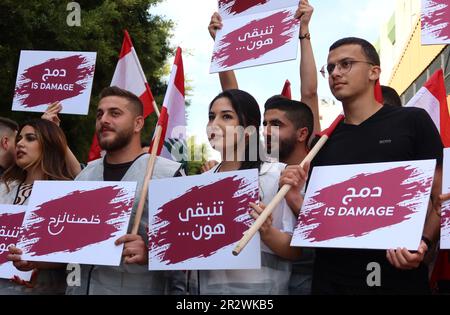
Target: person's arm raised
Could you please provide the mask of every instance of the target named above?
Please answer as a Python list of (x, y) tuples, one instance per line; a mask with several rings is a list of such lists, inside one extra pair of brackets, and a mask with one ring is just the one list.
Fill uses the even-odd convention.
[(320, 123), (319, 104), (318, 94), (317, 92), (318, 86), (317, 69), (311, 42), (309, 25), (314, 11), (313, 7), (309, 4), (307, 0), (302, 0), (299, 5), (298, 9), (295, 16), (300, 19), (301, 23), (300, 30), (300, 42), (301, 56), (300, 67), (301, 97), (301, 101), (310, 107), (313, 113), (314, 119), (314, 134), (320, 133), (321, 129)]
[[(238, 84), (234, 71), (230, 70), (230, 71), (219, 72), (219, 77), (221, 85), (223, 91), (233, 89), (238, 89)], [(222, 19), (218, 12), (216, 12), (212, 15), (210, 23), (208, 27), (209, 32), (214, 41), (218, 30), (222, 29), (223, 25), (222, 23)]]
[[(62, 110), (62, 105), (60, 102), (56, 102), (49, 105), (47, 109), (40, 118), (48, 120), (54, 123), (58, 126), (60, 126), (60, 120), (58, 116), (59, 112)], [(69, 171), (72, 176), (75, 177), (81, 172), (81, 167), (79, 162), (71, 150), (69, 146), (67, 146), (66, 155), (66, 163)]]

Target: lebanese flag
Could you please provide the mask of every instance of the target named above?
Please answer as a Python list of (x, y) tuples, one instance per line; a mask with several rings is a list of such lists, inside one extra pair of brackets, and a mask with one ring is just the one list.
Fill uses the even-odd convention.
[(291, 88), (291, 84), (289, 80), (286, 80), (285, 84), (281, 93), (281, 95), (287, 98), (292, 99)]
[(382, 92), (382, 88), (381, 87), (380, 82), (378, 79), (376, 82), (375, 89), (374, 94), (375, 92), (375, 98), (378, 103), (383, 104), (384, 104), (384, 100)]
[[(180, 47), (178, 47), (176, 53), (174, 64), (171, 73), (166, 93), (158, 122), (158, 125), (162, 127), (162, 131), (160, 143), (158, 145), (158, 155), (162, 156), (166, 158), (181, 162), (187, 152), (185, 147), (186, 143), (186, 125), (185, 102), (185, 88), (184, 71), (182, 57), (182, 51)], [(151, 148), (150, 146), (149, 152), (151, 152)]]
[[(154, 98), (151, 91), (142, 68), (128, 32), (125, 29), (124, 34), (124, 38), (118, 63), (115, 70), (111, 84), (111, 86), (116, 86), (131, 92), (138, 96), (144, 104), (144, 118), (148, 117), (154, 110)], [(88, 162), (101, 158), (101, 149), (98, 143), (97, 135), (94, 136), (88, 157)]]
[(443, 70), (441, 69), (436, 71), (424, 85), (408, 103), (406, 107), (418, 107), (426, 110), (439, 130), (444, 147), (450, 147), (450, 117), (447, 102), (447, 98)]

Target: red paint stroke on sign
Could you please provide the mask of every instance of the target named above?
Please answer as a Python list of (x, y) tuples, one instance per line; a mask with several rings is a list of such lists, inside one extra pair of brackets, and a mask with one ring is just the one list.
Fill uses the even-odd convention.
[(27, 219), (20, 245), (24, 252), (38, 256), (60, 252), (73, 253), (87, 246), (108, 240), (124, 227), (131, 212), (134, 198), (129, 196), (120, 186), (109, 186), (93, 190), (77, 191), (72, 192), (65, 196), (44, 203), (36, 207)]
[(92, 77), (94, 73), (95, 65), (80, 54), (59, 59), (50, 59), (43, 63), (31, 67), (25, 70), (20, 77), (15, 92), (15, 97), (23, 107), (30, 108), (45, 104), (49, 104), (58, 101), (62, 101), (79, 95), (83, 93), (87, 87), (87, 83)]
[(266, 54), (281, 47), (289, 42), (295, 36), (294, 31), (299, 21), (293, 17), (291, 11), (285, 10), (276, 13), (260, 20), (254, 20), (242, 27), (224, 36), (219, 43), (219, 45), (212, 57), (213, 62), (217, 62), (220, 67), (230, 67), (245, 61), (257, 59)]
[(265, 4), (270, 0), (220, 0), (219, 3), (219, 8), (224, 11), (232, 15), (234, 15), (242, 13), (250, 9), (251, 8)]
[(427, 1), (423, 9), (422, 20), (422, 30), (429, 32), (432, 36), (441, 40), (445, 41), (450, 39), (450, 5), (448, 0), (434, 0), (430, 1)]
[[(258, 201), (258, 186), (253, 183), (249, 183), (246, 179), (232, 176), (205, 186), (196, 186), (187, 191), (179, 197), (166, 203), (160, 207), (157, 213), (153, 218), (152, 228), (149, 234), (149, 244), (150, 251), (155, 252), (157, 257), (168, 264), (173, 264), (185, 261), (192, 258), (209, 257), (221, 249), (238, 241), (253, 222), (248, 212), (250, 211), (249, 203)], [(224, 234), (205, 234), (207, 226), (211, 227), (211, 232), (220, 225), (223, 225)], [(216, 208), (215, 213), (219, 212), (219, 201), (223, 203), (222, 215), (205, 215), (212, 212), (213, 204)], [(194, 214), (204, 213), (204, 216)], [(194, 204), (193, 201), (202, 201)], [(190, 218), (184, 221), (180, 219)], [(199, 207), (204, 208), (200, 211)], [(191, 206), (192, 210), (188, 210)]]
[[(399, 167), (385, 171), (369, 174), (361, 174), (343, 182), (319, 190), (308, 200), (301, 212), (299, 219), (300, 234), (303, 239), (307, 239), (313, 242), (318, 242), (330, 240), (341, 237), (360, 237), (378, 229), (395, 225), (406, 221), (416, 212), (422, 198), (431, 191), (432, 177), (427, 176), (417, 169), (412, 167)], [(368, 187), (372, 190), (370, 197), (362, 198), (357, 196), (345, 199), (351, 189), (357, 192), (361, 192)], [(374, 187), (380, 187), (382, 196), (377, 197), (379, 190)]]

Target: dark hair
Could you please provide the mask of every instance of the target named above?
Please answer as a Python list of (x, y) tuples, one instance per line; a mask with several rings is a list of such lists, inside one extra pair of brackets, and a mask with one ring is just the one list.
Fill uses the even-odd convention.
[(256, 168), (260, 169), (262, 162), (260, 154), (261, 145), (259, 137), (259, 128), (261, 124), (261, 114), (258, 103), (252, 95), (244, 91), (236, 89), (233, 89), (224, 91), (215, 97), (210, 104), (209, 109), (210, 111), (215, 101), (221, 98), (227, 98), (230, 102), (237, 115), (239, 120), (239, 124), (245, 128), (252, 126), (256, 128), (256, 134), (250, 136), (256, 137), (257, 149), (257, 161), (250, 161), (250, 151), (248, 147), (248, 143), (246, 144), (245, 153), (245, 161), (242, 162), (240, 169), (241, 170)]
[(383, 98), (384, 100), (384, 104), (386, 104), (394, 106), (402, 107), (402, 103), (400, 97), (396, 91), (396, 90), (388, 86), (381, 85), (383, 86), (381, 86)]
[(17, 131), (19, 128), (18, 124), (14, 121), (8, 118), (2, 117), (0, 117), (0, 131), (8, 131), (11, 133)]
[(151, 146), (151, 141), (149, 140), (141, 140), (141, 147), (147, 147)]
[(143, 108), (143, 104), (139, 97), (134, 94), (133, 93), (115, 86), (112, 86), (105, 88), (101, 91), (100, 96), (100, 100), (106, 97), (113, 96), (121, 97), (126, 99), (132, 105), (133, 109), (137, 116), (142, 116), (144, 113)]
[(359, 45), (362, 49), (363, 52), (366, 56), (369, 62), (373, 63), (375, 65), (380, 66), (380, 58), (374, 46), (369, 42), (363, 39), (354, 37), (347, 37), (349, 38), (344, 38), (337, 41), (330, 47), (329, 51), (331, 51), (345, 45)]
[(67, 141), (64, 132), (53, 122), (43, 119), (38, 119), (25, 122), (18, 131), (18, 136), (25, 126), (30, 126), (36, 131), (37, 140), (40, 144), (41, 148), (41, 155), (35, 162), (27, 167), (27, 169), (23, 169), (15, 164), (5, 171), (2, 178), (9, 190), (8, 183), (17, 180), (24, 181), (26, 178), (28, 168), (38, 166), (43, 172), (45, 177), (41, 180), (66, 180), (73, 179), (66, 163)]
[(314, 128), (314, 119), (312, 111), (310, 107), (306, 104), (302, 102), (291, 100), (281, 95), (275, 95), (267, 100), (265, 104), (265, 111), (276, 109), (285, 112), (286, 116), (294, 125), (296, 129), (307, 128), (308, 130), (308, 136), (305, 143), (308, 143), (311, 136), (312, 136)]
[(265, 109), (268, 104), (273, 103), (277, 101), (284, 100), (290, 100), (289, 98), (283, 95), (279, 94), (273, 96), (268, 99), (267, 100), (265, 104)]

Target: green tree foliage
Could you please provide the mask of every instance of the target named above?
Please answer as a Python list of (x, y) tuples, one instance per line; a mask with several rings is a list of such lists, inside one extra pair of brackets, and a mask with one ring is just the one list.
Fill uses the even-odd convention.
[[(62, 125), (72, 149), (81, 161), (85, 162), (94, 131), (96, 106), (101, 89), (110, 84), (117, 62), (123, 39), (123, 29), (128, 30), (157, 103), (161, 104), (166, 87), (160, 80), (164, 72), (164, 64), (171, 51), (168, 41), (172, 27), (172, 22), (151, 14), (151, 7), (163, 0), (91, 0), (77, 1), (81, 8), (81, 27), (68, 27), (66, 20), (71, 11), (67, 11), (67, 4), (71, 1), (55, 0), (29, 0), (25, 1), (1, 0), (0, 5), (0, 57), (2, 63), (0, 79), (0, 115), (13, 118), (19, 122), (41, 116), (37, 114), (11, 112), (12, 103), (19, 59), (21, 50), (96, 51), (97, 57), (96, 68), (89, 112), (88, 116), (61, 115)], [(146, 122), (144, 137), (149, 137), (157, 118), (154, 114)]]

